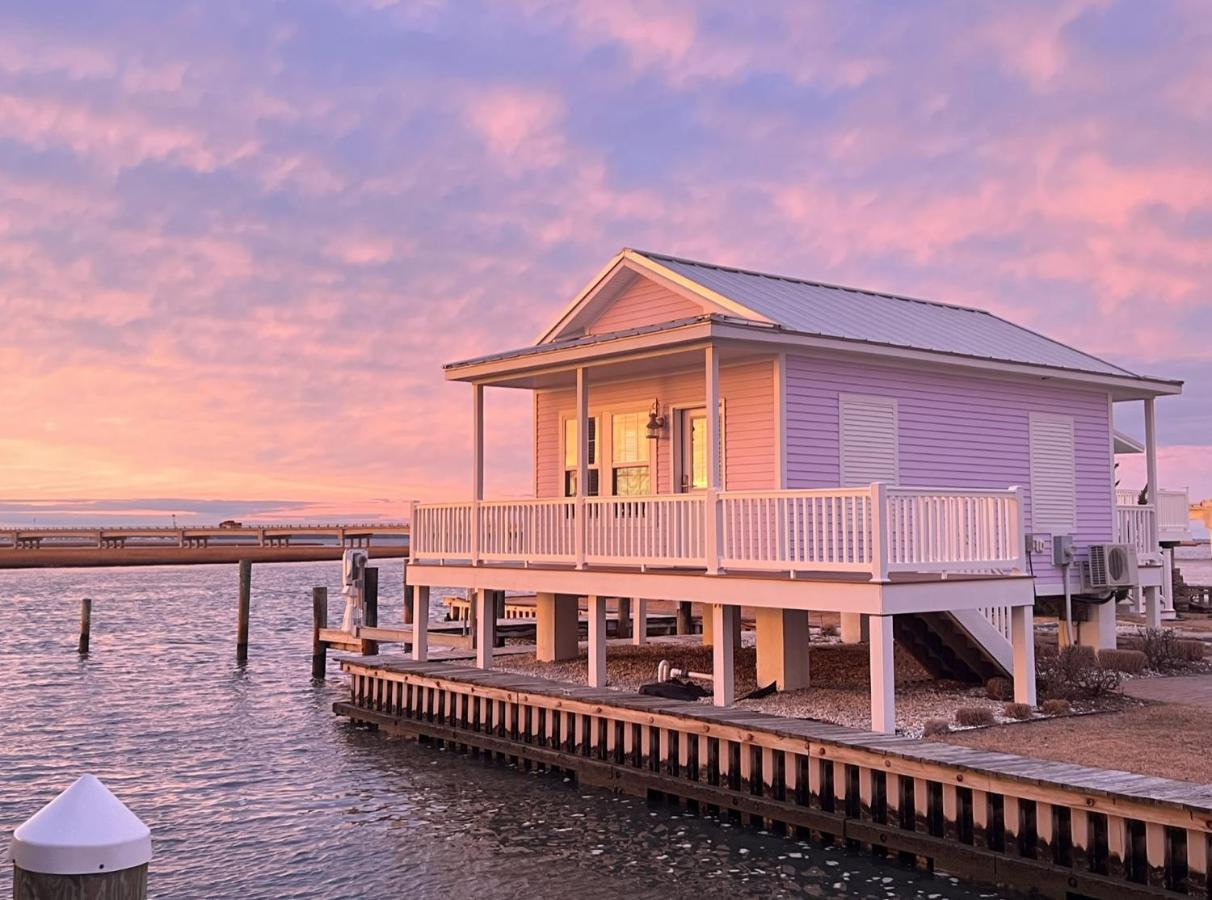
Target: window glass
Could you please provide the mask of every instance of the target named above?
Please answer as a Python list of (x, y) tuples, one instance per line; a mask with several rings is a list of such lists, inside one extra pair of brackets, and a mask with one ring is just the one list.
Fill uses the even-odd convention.
[(617, 466), (648, 462), (648, 441), (646, 433), (647, 415), (643, 411), (613, 415), (612, 450), (613, 463)]
[(707, 459), (707, 418), (704, 414), (691, 417), (691, 479), (690, 486), (694, 489), (704, 489), (708, 486)]
[(618, 467), (614, 469), (613, 493), (618, 496), (631, 496), (646, 495), (650, 493), (650, 479), (648, 466), (646, 465)]
[[(565, 422), (564, 447), (564, 462), (565, 468), (575, 468), (577, 464), (577, 451), (578, 447), (576, 418), (567, 418)], [(588, 465), (592, 466), (597, 464), (597, 419), (592, 417), (588, 419)]]

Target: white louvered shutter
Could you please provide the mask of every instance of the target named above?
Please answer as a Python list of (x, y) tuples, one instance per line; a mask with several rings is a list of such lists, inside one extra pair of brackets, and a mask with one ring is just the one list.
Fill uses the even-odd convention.
[(1058, 534), (1072, 534), (1076, 529), (1076, 486), (1074, 421), (1071, 416), (1037, 413), (1031, 413), (1029, 427), (1032, 528), (1036, 531)]
[(891, 398), (863, 395), (841, 394), (839, 400), (840, 479), (842, 487), (864, 486), (876, 481), (894, 485), (899, 482), (897, 401)]

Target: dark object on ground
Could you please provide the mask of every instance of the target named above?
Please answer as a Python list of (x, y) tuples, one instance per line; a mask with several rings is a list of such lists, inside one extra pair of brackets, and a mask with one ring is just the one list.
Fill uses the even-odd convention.
[(1047, 715), (1058, 716), (1069, 715), (1072, 711), (1072, 706), (1067, 700), (1061, 699), (1052, 699), (1044, 701), (1041, 707), (1042, 711)]
[(954, 718), (957, 725), (971, 727), (992, 725), (996, 721), (993, 711), (983, 707), (960, 707), (955, 712)]
[(951, 728), (947, 721), (940, 719), (931, 719), (924, 722), (923, 732), (923, 736), (927, 738), (950, 733)]
[(659, 697), (667, 699), (691, 701), (706, 697), (709, 693), (696, 683), (686, 680), (674, 679), (667, 681), (642, 685), (639, 689), (640, 694)]
[(1028, 720), (1032, 718), (1032, 710), (1031, 706), (1025, 703), (1008, 703), (1004, 709), (1004, 714), (1006, 717), (1018, 720)]
[(1083, 646), (1070, 646), (1063, 649), (1054, 656), (1037, 658), (1037, 683), (1039, 695), (1044, 699), (1085, 700), (1098, 699), (1118, 689), (1121, 679), (1120, 672), (1101, 666), (1092, 648)]
[(986, 685), (986, 694), (990, 699), (1002, 701), (1009, 701), (1013, 700), (1013, 682), (1008, 678), (999, 676), (995, 676), (987, 680)]
[(740, 698), (741, 700), (752, 699), (757, 699), (772, 695), (777, 692), (777, 682), (772, 682), (768, 685), (764, 686), (760, 686), (749, 692)]

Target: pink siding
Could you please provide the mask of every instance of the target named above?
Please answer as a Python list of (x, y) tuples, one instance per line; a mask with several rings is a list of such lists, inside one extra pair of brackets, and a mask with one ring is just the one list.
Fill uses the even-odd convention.
[[(1076, 545), (1113, 540), (1114, 516), (1112, 501), (1109, 406), (1106, 392), (999, 380), (970, 375), (828, 359), (806, 355), (787, 356), (787, 443), (788, 488), (836, 487), (839, 479), (838, 396), (842, 392), (865, 393), (898, 399), (900, 476), (902, 485), (989, 489), (1023, 486), (1026, 496), (1026, 523), (1030, 532), (1029, 412), (1036, 411), (1074, 416), (1078, 507)], [(1049, 563), (1050, 553), (1034, 557), (1038, 592), (1048, 594), (1060, 590), (1060, 575)]]
[(702, 315), (703, 308), (661, 285), (641, 277), (619, 295), (586, 329), (587, 334), (601, 334)]
[[(773, 360), (721, 367), (720, 389), (725, 411), (725, 484), (731, 490), (771, 489), (777, 487), (775, 435), (776, 420)], [(705, 395), (703, 372), (695, 370), (646, 379), (590, 385), (589, 401), (591, 414), (647, 410), (656, 397), (663, 407), (700, 405)], [(573, 414), (576, 394), (570, 390), (538, 392), (536, 400), (535, 447), (536, 494), (540, 497), (558, 496), (562, 493), (561, 416)], [(661, 494), (673, 490), (672, 423), (657, 443), (656, 490)], [(608, 489), (608, 460), (603, 456), (602, 489)], [(604, 419), (601, 424), (603, 432), (611, 426)]]

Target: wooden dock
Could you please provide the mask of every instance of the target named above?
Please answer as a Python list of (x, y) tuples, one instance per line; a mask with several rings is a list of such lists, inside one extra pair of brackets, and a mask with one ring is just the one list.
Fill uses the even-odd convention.
[(857, 846), (1050, 897), (1209, 897), (1208, 856), (1212, 817), (1212, 786), (1025, 758), (799, 720), (471, 668), (460, 663), (372, 658), (340, 661), (351, 682), (351, 699), (334, 705), (335, 712), (394, 733), (569, 773), (582, 783), (688, 804), (693, 811), (740, 817), (758, 826)]

